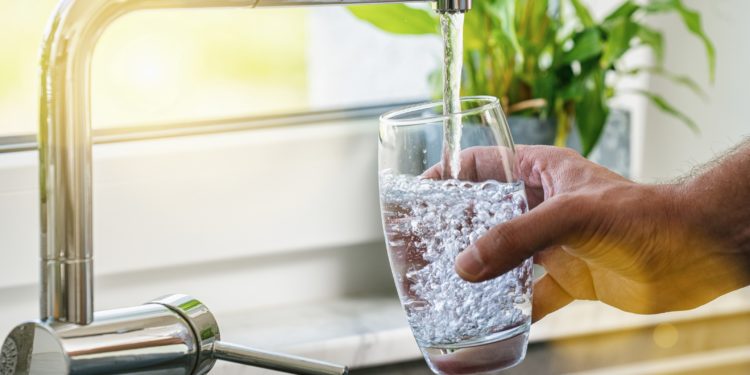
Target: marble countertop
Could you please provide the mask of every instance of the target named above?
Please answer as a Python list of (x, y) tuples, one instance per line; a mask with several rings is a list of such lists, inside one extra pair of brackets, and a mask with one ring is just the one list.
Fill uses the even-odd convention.
[[(417, 359), (421, 356), (409, 329), (397, 298), (392, 296), (365, 297), (316, 302), (273, 309), (241, 311), (217, 314), (222, 330), (222, 340), (269, 350), (275, 350), (348, 365), (353, 368), (369, 367)], [(638, 315), (623, 312), (596, 302), (578, 301), (533, 325), (530, 338), (532, 342), (551, 340), (596, 333), (648, 326), (666, 322), (699, 319), (709, 316), (726, 315), (750, 311), (750, 288), (746, 288), (722, 297), (698, 309), (687, 311), (653, 315)], [(214, 373), (231, 375), (260, 374), (270, 374), (274, 372), (227, 363), (217, 363)]]

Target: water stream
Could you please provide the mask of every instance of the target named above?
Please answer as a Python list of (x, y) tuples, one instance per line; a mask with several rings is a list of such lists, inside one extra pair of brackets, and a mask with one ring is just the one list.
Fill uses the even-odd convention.
[(442, 162), (443, 166), (443, 179), (457, 179), (460, 172), (460, 159), (462, 128), (461, 117), (456, 114), (461, 112), (460, 90), (463, 59), (463, 33), (464, 13), (447, 13), (440, 14), (440, 20), (444, 46), (443, 95), (444, 104), (443, 109), (443, 114), (448, 116), (445, 122)]

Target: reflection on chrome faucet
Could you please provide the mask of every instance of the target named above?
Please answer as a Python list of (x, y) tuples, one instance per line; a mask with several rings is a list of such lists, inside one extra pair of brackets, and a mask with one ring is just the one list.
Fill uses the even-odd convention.
[[(307, 359), (246, 348), (221, 342), (218, 325), (209, 310), (195, 299), (182, 295), (171, 295), (140, 306), (93, 313), (92, 151), (90, 117), (90, 67), (91, 57), (99, 37), (109, 24), (127, 13), (148, 9), (227, 7), (252, 7), (426, 1), (425, 0), (77, 0), (62, 0), (49, 26), (42, 54), (42, 86), (39, 139), (41, 220), (41, 319), (16, 326), (5, 340), (0, 353), (0, 375), (31, 374), (91, 374), (114, 373), (203, 374), (210, 370), (217, 359), (300, 374), (346, 374), (347, 368)], [(465, 12), (471, 7), (471, 0), (432, 0), (437, 12)]]
[(217, 359), (297, 374), (339, 375), (348, 373), (346, 367), (284, 354), (278, 354), (221, 342), (218, 324), (212, 314), (203, 304), (189, 296), (181, 295), (170, 295), (137, 307), (97, 312), (92, 324), (82, 326), (69, 323), (50, 322), (46, 323), (30, 322), (17, 326), (5, 341), (0, 362), (0, 375), (25, 374), (99, 374), (115, 373), (122, 374), (205, 374), (209, 372)]

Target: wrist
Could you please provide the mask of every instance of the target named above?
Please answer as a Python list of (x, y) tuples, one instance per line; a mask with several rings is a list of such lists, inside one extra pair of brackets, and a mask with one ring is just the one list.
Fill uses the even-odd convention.
[(663, 213), (668, 228), (679, 228), (688, 230), (696, 224), (701, 222), (700, 217), (704, 214), (701, 210), (697, 210), (689, 204), (691, 192), (684, 184), (670, 184), (650, 185), (656, 198), (654, 201), (659, 211)]
[(722, 249), (727, 246), (721, 242), (726, 238), (726, 233), (722, 233), (727, 229), (724, 219), (716, 209), (717, 205), (715, 194), (694, 178), (669, 184), (668, 193), (672, 198), (673, 204), (680, 228), (692, 237), (701, 238), (703, 242), (719, 244)]
[(669, 185), (667, 191), (672, 197), (672, 204), (677, 221), (686, 237), (693, 239), (694, 246), (703, 246), (706, 251), (712, 253), (705, 256), (716, 256), (730, 260), (726, 265), (728, 274), (735, 274), (743, 286), (750, 284), (750, 210), (730, 192), (726, 191), (731, 186), (724, 186), (718, 181), (707, 179), (702, 176), (698, 176), (691, 179)]

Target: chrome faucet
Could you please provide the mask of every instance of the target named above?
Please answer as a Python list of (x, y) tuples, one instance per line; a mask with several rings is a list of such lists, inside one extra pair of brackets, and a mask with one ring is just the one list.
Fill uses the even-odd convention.
[(206, 374), (218, 359), (299, 374), (346, 374), (346, 367), (283, 354), (272, 353), (221, 342), (218, 325), (208, 308), (191, 296), (169, 295), (140, 306), (93, 313), (92, 150), (90, 116), (90, 64), (95, 45), (105, 28), (121, 16), (137, 10), (180, 8), (295, 6), (309, 5), (432, 1), (436, 12), (466, 12), (471, 6), (471, 0), (63, 0), (58, 7), (47, 32), (42, 52), (42, 81), (39, 136), (41, 223), (41, 319), (16, 326), (4, 341), (0, 355), (0, 375), (33, 374), (93, 374), (116, 373)]

